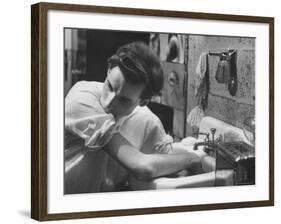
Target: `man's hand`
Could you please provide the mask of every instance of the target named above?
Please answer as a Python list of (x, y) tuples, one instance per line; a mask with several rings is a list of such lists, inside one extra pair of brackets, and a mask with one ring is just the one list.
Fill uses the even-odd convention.
[(192, 158), (189, 166), (188, 169), (190, 175), (202, 174), (204, 172), (202, 167), (202, 163), (200, 157), (196, 157), (198, 156), (194, 157), (193, 160)]

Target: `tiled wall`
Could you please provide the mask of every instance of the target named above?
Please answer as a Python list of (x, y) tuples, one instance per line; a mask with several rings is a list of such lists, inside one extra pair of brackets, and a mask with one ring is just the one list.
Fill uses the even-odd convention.
[[(203, 36), (190, 35), (189, 38), (188, 75), (188, 80), (187, 115), (196, 105), (196, 101), (194, 96), (195, 86), (196, 67), (201, 53), (204, 52), (208, 53), (209, 51), (216, 52), (220, 52), (232, 49), (237, 50), (237, 65), (238, 89), (235, 96), (231, 96), (225, 85), (217, 83), (215, 77), (217, 66), (219, 61), (219, 57), (208, 55), (209, 64), (210, 91), (208, 97), (208, 106), (205, 112), (208, 115), (219, 119), (238, 127), (242, 127), (243, 120), (246, 117), (255, 115), (255, 38), (235, 37)], [(191, 135), (191, 128), (187, 126), (187, 135)]]

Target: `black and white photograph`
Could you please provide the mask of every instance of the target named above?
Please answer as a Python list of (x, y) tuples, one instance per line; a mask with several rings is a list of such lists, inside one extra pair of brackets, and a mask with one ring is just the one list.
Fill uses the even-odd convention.
[(73, 194), (114, 192), (211, 187), (211, 188), (247, 185), (255, 185), (258, 174), (255, 168), (255, 115), (256, 46), (256, 38), (251, 36), (234, 36), (206, 35), (190, 33), (166, 33), (65, 27), (63, 31), (64, 41), (63, 55), (64, 69), (63, 81), (64, 89), (64, 133), (64, 195)]
[(51, 220), (153, 214), (267, 206), (274, 206), (274, 18), (266, 17), (147, 9), (48, 3), (32, 4), (31, 91), (32, 112), (31, 183), (31, 216), (37, 220)]

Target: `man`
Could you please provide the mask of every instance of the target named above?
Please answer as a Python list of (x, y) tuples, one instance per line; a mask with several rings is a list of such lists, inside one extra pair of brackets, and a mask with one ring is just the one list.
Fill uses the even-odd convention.
[[(113, 185), (112, 190), (116, 190), (118, 179), (126, 179), (126, 172), (111, 174), (120, 168), (115, 164), (109, 171), (110, 159), (105, 159), (108, 155), (116, 161), (135, 178), (142, 181), (148, 181), (158, 177), (168, 175), (182, 170), (191, 168), (198, 165), (200, 160), (196, 155), (191, 153), (177, 154), (171, 154), (177, 149), (172, 149), (172, 138), (166, 134), (160, 120), (145, 106), (149, 101), (151, 97), (159, 93), (163, 85), (163, 73), (160, 62), (155, 54), (143, 42), (134, 42), (123, 46), (118, 49), (116, 55), (113, 55), (108, 61), (109, 66), (107, 77), (104, 84), (95, 82), (79, 82), (72, 88), (66, 97), (65, 104), (65, 127), (67, 135), (77, 136), (83, 140), (86, 148), (98, 151), (101, 155), (91, 153), (93, 158), (99, 157), (98, 161), (90, 161), (87, 169), (88, 177), (93, 179), (93, 184), (89, 187), (95, 191), (103, 191), (108, 190), (108, 185)], [(67, 171), (74, 169), (75, 165), (72, 164), (66, 167), (71, 167)], [(83, 175), (81, 171), (75, 178), (79, 178)], [(72, 180), (71, 184), (76, 184)]]

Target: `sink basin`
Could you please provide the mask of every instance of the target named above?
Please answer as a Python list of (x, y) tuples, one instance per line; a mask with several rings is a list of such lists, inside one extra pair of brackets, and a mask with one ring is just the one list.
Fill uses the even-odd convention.
[(203, 187), (224, 186), (228, 186), (233, 185), (233, 174), (234, 176), (233, 170), (225, 170), (215, 171), (216, 167), (216, 159), (204, 152), (203, 146), (198, 147), (198, 150), (196, 151), (193, 150), (193, 146), (186, 146), (181, 143), (173, 143), (176, 144), (182, 144), (181, 150), (184, 150), (188, 152), (192, 151), (196, 153), (201, 159), (203, 171), (203, 173), (195, 175), (186, 176), (182, 176), (181, 173), (173, 176), (165, 177), (158, 178), (152, 181), (147, 182), (139, 181), (132, 177), (130, 177), (130, 185), (133, 190), (138, 190), (159, 189), (171, 189), (184, 188)]
[[(131, 178), (130, 183), (134, 190), (157, 189), (171, 189), (180, 188), (199, 187), (222, 186), (226, 186), (233, 185), (233, 170), (221, 170), (218, 172), (215, 171), (216, 167), (216, 162), (214, 157), (208, 155), (203, 149), (203, 146), (199, 146), (198, 150), (194, 151), (193, 147), (196, 142), (200, 142), (204, 141), (204, 137), (202, 136), (197, 139), (192, 137), (188, 137), (184, 139), (179, 143), (173, 143), (178, 144), (176, 148), (180, 148), (180, 151), (193, 152), (197, 154), (201, 159), (203, 169), (204, 173), (190, 176), (185, 176), (161, 177), (149, 182), (142, 182), (135, 179)], [(202, 120), (200, 124), (199, 131), (202, 132), (210, 132), (210, 128), (216, 128), (216, 133), (214, 137), (217, 138), (222, 134), (224, 141), (241, 141), (248, 142), (243, 133), (243, 130), (233, 126), (215, 118), (206, 116)]]
[(180, 188), (201, 187), (207, 187), (214, 186), (215, 180), (215, 172), (210, 172), (208, 173), (200, 174), (191, 176), (172, 178), (164, 177), (158, 178), (152, 181), (148, 182), (141, 182), (134, 179), (131, 183), (133, 190), (137, 190), (158, 189), (173, 189)]
[(161, 177), (149, 182), (145, 182), (139, 181), (132, 177), (131, 176), (130, 183), (131, 187), (135, 190), (159, 189), (173, 189), (178, 188), (201, 187), (207, 187), (214, 186), (215, 182), (215, 159), (207, 154), (203, 151), (203, 147), (198, 147), (198, 150), (196, 151), (193, 150), (193, 145), (188, 146), (181, 143), (173, 143), (181, 152), (181, 153), (186, 152), (193, 152), (197, 154), (201, 159), (203, 169), (204, 173), (190, 176), (182, 176), (182, 173), (180, 173), (171, 177)]

